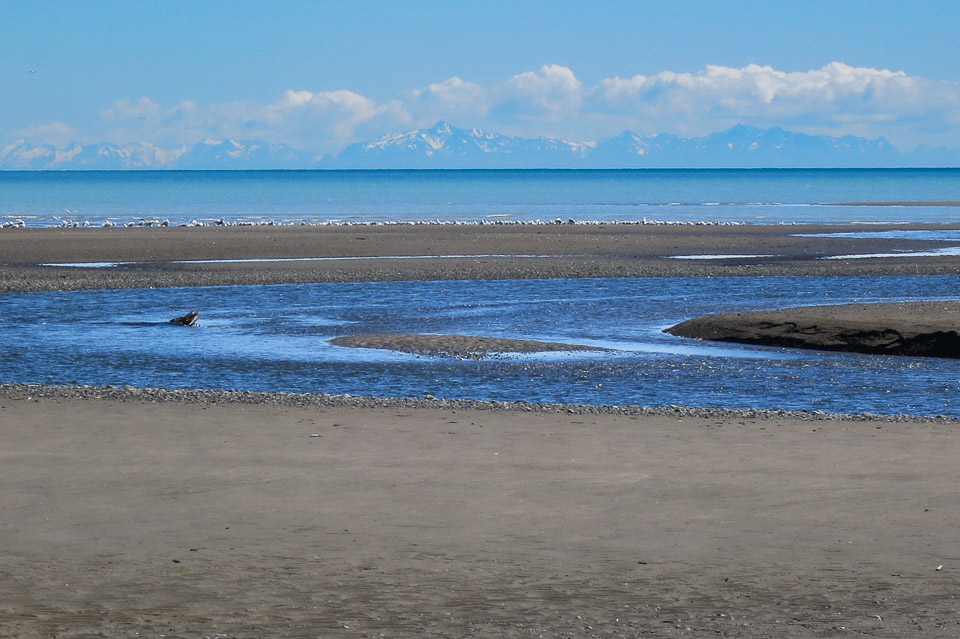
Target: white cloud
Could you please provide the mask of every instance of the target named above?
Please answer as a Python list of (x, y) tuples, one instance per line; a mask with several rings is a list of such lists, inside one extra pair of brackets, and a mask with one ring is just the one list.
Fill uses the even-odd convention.
[(22, 138), (34, 144), (45, 144), (60, 147), (64, 146), (76, 140), (77, 136), (73, 129), (66, 124), (60, 121), (21, 129), (13, 132), (16, 137)]
[(643, 102), (654, 102), (666, 96), (685, 96), (684, 102), (737, 101), (753, 104), (772, 104), (778, 101), (798, 100), (823, 104), (852, 96), (865, 96), (870, 90), (886, 94), (895, 94), (915, 87), (918, 81), (901, 72), (851, 67), (834, 61), (821, 69), (802, 72), (781, 72), (770, 67), (752, 64), (740, 69), (711, 65), (696, 74), (665, 71), (652, 76), (639, 75), (629, 79), (613, 78), (601, 82), (596, 91), (610, 103)]
[(319, 126), (327, 130), (339, 139), (346, 140), (352, 137), (358, 127), (379, 120), (385, 121), (394, 120), (406, 121), (410, 119), (401, 103), (397, 101), (380, 104), (353, 91), (343, 90), (313, 93), (309, 91), (296, 91), (288, 90), (280, 100), (267, 107), (268, 120), (280, 126), (286, 126), (295, 121), (311, 126)]
[(569, 67), (547, 64), (537, 70), (519, 73), (499, 83), (481, 85), (456, 76), (406, 92), (384, 103), (347, 89), (328, 91), (288, 90), (271, 103), (245, 101), (205, 104), (184, 101), (171, 106), (161, 105), (145, 96), (135, 100), (120, 100), (100, 112), (99, 129), (79, 132), (61, 121), (17, 132), (19, 136), (34, 142), (61, 144), (78, 139), (120, 142), (145, 141), (164, 147), (197, 142), (206, 138), (262, 139), (326, 153), (337, 152), (349, 143), (408, 128), (427, 126), (442, 118), (464, 127), (481, 126), (490, 131), (527, 136), (556, 135), (582, 141), (607, 137), (628, 129), (643, 134), (667, 132), (685, 135), (704, 135), (740, 123), (764, 127), (777, 125), (807, 133), (852, 134), (873, 138), (885, 136), (906, 151), (919, 142), (960, 146), (960, 84), (913, 77), (901, 71), (854, 67), (836, 61), (818, 69), (789, 72), (755, 64), (739, 68), (711, 65), (695, 73), (665, 71), (652, 75), (605, 79), (594, 87), (585, 87)]
[(504, 115), (541, 116), (554, 120), (576, 115), (583, 96), (583, 88), (581, 83), (569, 68), (558, 65), (545, 65), (537, 72), (528, 71), (513, 76), (496, 91), (496, 104), (493, 111)]
[(399, 101), (380, 104), (355, 92), (346, 90), (319, 92), (288, 90), (274, 102), (267, 104), (249, 101), (200, 105), (187, 100), (166, 108), (145, 97), (135, 102), (122, 99), (100, 113), (103, 128), (101, 139), (116, 143), (144, 141), (162, 145), (195, 143), (208, 138), (257, 139), (286, 143), (298, 148), (333, 152), (353, 141), (357, 135), (377, 135), (383, 126), (394, 127), (411, 119)]
[(440, 119), (457, 120), (461, 119), (466, 120), (486, 117), (490, 107), (490, 92), (484, 87), (478, 84), (466, 81), (454, 76), (442, 82), (429, 84), (426, 88), (412, 90), (403, 99), (406, 107), (416, 121), (423, 123), (430, 123)]
[(384, 128), (389, 129), (410, 122), (411, 118), (403, 104), (396, 100), (384, 103), (379, 103), (353, 91), (341, 90), (323, 92), (297, 91), (286, 91), (282, 98), (264, 109), (263, 120), (277, 131), (292, 146), (304, 147), (306, 141), (314, 141), (314, 147), (328, 152), (338, 150), (358, 137), (376, 135)]
[(120, 100), (116, 102), (109, 108), (105, 109), (100, 112), (101, 119), (105, 121), (115, 121), (133, 118), (144, 119), (152, 117), (157, 117), (161, 112), (162, 107), (145, 96), (140, 98), (136, 103), (129, 100)]
[(785, 72), (753, 64), (740, 68), (709, 66), (696, 74), (664, 72), (651, 76), (640, 75), (625, 79), (617, 77), (605, 80), (590, 92), (590, 107), (612, 119), (630, 121), (644, 128), (702, 133), (717, 130), (736, 122), (754, 123), (759, 126), (777, 125), (811, 130), (836, 131), (839, 127), (860, 135), (909, 138), (901, 127), (914, 128), (919, 120), (944, 126), (950, 113), (956, 114), (960, 103), (960, 85), (912, 77), (901, 71), (855, 67), (833, 62), (820, 69), (798, 72)]

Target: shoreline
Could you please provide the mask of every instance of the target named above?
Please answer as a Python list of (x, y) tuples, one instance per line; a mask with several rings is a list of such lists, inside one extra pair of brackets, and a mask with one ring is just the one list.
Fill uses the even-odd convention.
[[(0, 636), (316, 636), (465, 637), (727, 635), (747, 638), (827, 636), (848, 631), (870, 636), (956, 637), (956, 593), (960, 585), (960, 514), (955, 491), (960, 482), (958, 418), (681, 407), (604, 406), (150, 388), (6, 384), (0, 386)], [(478, 232), (440, 226), (305, 232), (298, 229), (84, 229), (0, 232), (0, 291), (444, 278), (909, 274), (917, 272), (960, 273), (960, 257), (822, 261), (824, 254), (916, 250), (932, 243), (909, 240), (799, 238), (778, 227), (519, 228)], [(470, 258), (219, 264), (172, 264), (179, 259), (455, 254)], [(664, 256), (677, 253), (749, 253), (787, 256), (688, 264)], [(113, 270), (39, 267), (45, 261), (127, 261), (149, 262)]]
[(21, 400), (57, 399), (129, 403), (146, 402), (185, 405), (241, 405), (298, 408), (393, 409), (419, 409), (445, 412), (466, 410), (497, 413), (524, 413), (582, 415), (609, 415), (709, 419), (713, 418), (809, 421), (916, 423), (960, 423), (960, 418), (903, 414), (833, 413), (817, 410), (794, 411), (777, 409), (734, 409), (722, 407), (611, 405), (456, 399), (441, 399), (433, 397), (383, 397), (313, 393), (294, 393), (239, 390), (183, 389), (47, 384), (0, 383), (0, 399)]
[(857, 206), (864, 207), (875, 206), (882, 207), (886, 206), (897, 207), (922, 207), (926, 206), (935, 207), (960, 207), (960, 202), (956, 201), (864, 201), (860, 202), (839, 202), (829, 204), (836, 206)]

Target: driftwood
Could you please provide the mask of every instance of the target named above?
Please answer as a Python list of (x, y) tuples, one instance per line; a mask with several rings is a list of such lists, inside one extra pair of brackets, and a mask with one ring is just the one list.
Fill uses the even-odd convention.
[(195, 311), (189, 311), (186, 315), (169, 320), (171, 324), (186, 326), (194, 326), (199, 316), (199, 312)]

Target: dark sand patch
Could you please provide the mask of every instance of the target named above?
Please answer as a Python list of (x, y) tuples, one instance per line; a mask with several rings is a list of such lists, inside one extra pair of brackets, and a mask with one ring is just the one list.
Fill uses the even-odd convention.
[(531, 340), (459, 335), (387, 333), (347, 336), (331, 339), (330, 343), (339, 346), (392, 350), (415, 354), (433, 356), (479, 358), (506, 353), (526, 353), (568, 351), (597, 351), (606, 350), (597, 347)]
[(695, 318), (667, 329), (668, 333), (683, 337), (772, 346), (893, 355), (932, 357), (960, 358), (960, 301), (917, 302), (804, 307), (770, 311), (722, 313)]

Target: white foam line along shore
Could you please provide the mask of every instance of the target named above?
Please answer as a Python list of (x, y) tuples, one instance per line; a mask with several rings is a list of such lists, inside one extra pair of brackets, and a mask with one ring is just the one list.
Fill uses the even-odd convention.
[[(123, 227), (130, 228), (232, 226), (244, 227), (263, 226), (341, 226), (355, 227), (382, 226), (417, 226), (430, 225), (453, 226), (482, 226), (486, 225), (503, 226), (583, 225), (674, 226), (741, 226), (749, 224), (743, 221), (705, 220), (663, 220), (644, 218), (634, 220), (581, 220), (557, 218), (553, 220), (520, 220), (496, 219), (491, 221), (483, 220), (379, 220), (333, 221), (229, 220), (221, 219), (206, 221), (196, 219), (184, 222), (173, 222), (166, 220), (114, 221), (109, 219), (98, 222), (89, 220), (78, 221), (68, 220), (61, 220), (56, 224), (39, 225), (38, 228), (83, 228), (100, 227), (104, 228)], [(25, 217), (16, 217), (0, 223), (2, 229), (29, 228)], [(789, 222), (781, 222), (778, 224), (797, 224)]]
[[(440, 259), (480, 259), (503, 258), (545, 258), (572, 257), (568, 255), (526, 255), (488, 254), (470, 255), (457, 255), (362, 256), (318, 257), (272, 258), (244, 258), (193, 260), (173, 260), (172, 263), (183, 264), (247, 263), (296, 262), (374, 260)], [(149, 263), (141, 261), (125, 261), (123, 262), (83, 262), (43, 263), (39, 266), (52, 267), (85, 268), (111, 268)]]
[(946, 248), (917, 251), (907, 251), (892, 253), (858, 254), (827, 256), (820, 259), (831, 260), (858, 259), (885, 258), (925, 257), (960, 256), (960, 247), (944, 247)]
[(695, 255), (681, 255), (667, 256), (667, 259), (688, 260), (736, 259), (763, 258), (778, 257), (777, 255), (769, 254), (711, 254), (697, 254)]

